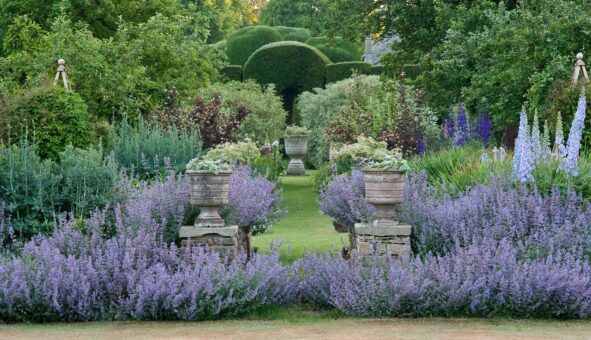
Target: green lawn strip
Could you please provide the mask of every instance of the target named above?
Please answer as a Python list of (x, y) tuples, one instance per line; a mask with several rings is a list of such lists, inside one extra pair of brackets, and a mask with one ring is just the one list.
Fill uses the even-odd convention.
[(321, 214), (318, 204), (318, 195), (312, 187), (312, 176), (304, 176), (298, 177), (286, 176), (281, 178), (280, 186), (283, 190), (284, 204), (288, 210), (286, 216), (278, 223), (272, 226), (268, 232), (253, 238), (253, 246), (257, 247), (259, 251), (268, 251), (271, 243), (276, 245), (282, 239), (283, 245), (280, 250), (282, 259), (290, 262), (303, 256), (306, 249), (312, 251), (330, 251), (333, 244), (335, 251), (339, 251), (342, 247), (341, 240), (348, 242), (348, 234), (340, 234), (335, 231), (330, 217)]

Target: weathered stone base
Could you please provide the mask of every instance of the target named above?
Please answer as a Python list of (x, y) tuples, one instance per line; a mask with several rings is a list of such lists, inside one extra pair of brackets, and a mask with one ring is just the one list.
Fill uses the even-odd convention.
[(386, 226), (374, 226), (370, 224), (363, 224), (359, 223), (355, 225), (351, 244), (351, 248), (356, 251), (361, 255), (376, 255), (380, 256), (385, 255), (404, 257), (411, 255), (410, 237), (412, 229), (410, 225), (401, 224)]
[(287, 174), (287, 175), (292, 176), (304, 176), (306, 175), (303, 161), (300, 159), (293, 159), (288, 163)]
[(179, 233), (182, 246), (206, 246), (210, 249), (218, 252), (224, 255), (229, 253), (232, 257), (236, 255), (240, 252), (239, 234), (239, 230), (238, 226), (208, 227), (182, 226)]

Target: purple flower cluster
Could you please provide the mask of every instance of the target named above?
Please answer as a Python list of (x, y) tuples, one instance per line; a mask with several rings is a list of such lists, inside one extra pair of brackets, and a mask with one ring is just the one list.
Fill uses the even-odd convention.
[(61, 217), (53, 234), (46, 237), (38, 237), (26, 243), (18, 255), (0, 258), (0, 319), (7, 321), (71, 321), (136, 319), (141, 320), (196, 320), (211, 319), (240, 314), (268, 305), (290, 301), (297, 290), (289, 267), (282, 266), (277, 255), (254, 255), (247, 263), (243, 257), (231, 261), (201, 248), (181, 249), (164, 241), (163, 236), (171, 219), (180, 219), (182, 206), (175, 206), (177, 195), (184, 195), (186, 189), (182, 182), (171, 179), (154, 187), (142, 186), (131, 192), (129, 201), (112, 209), (94, 212), (84, 226), (65, 216)]
[(301, 281), (301, 299), (322, 308), (333, 308), (348, 315), (372, 317), (400, 316), (466, 316), (563, 317), (586, 318), (591, 314), (591, 271), (588, 263), (576, 259), (568, 255), (549, 256), (542, 259), (521, 259), (516, 249), (506, 241), (499, 242), (488, 240), (482, 244), (459, 248), (445, 255), (429, 255), (424, 258), (393, 259), (383, 260), (377, 258), (366, 260), (354, 256), (348, 261), (336, 256), (311, 254), (294, 264), (303, 274)]
[(474, 132), (475, 139), (481, 141), (484, 147), (488, 148), (490, 138), (492, 135), (492, 125), (490, 116), (486, 114), (482, 114), (478, 119)]
[(426, 147), (423, 138), (421, 129), (419, 128), (418, 132), (417, 141), (417, 154), (422, 155), (424, 155), (426, 152)]
[(423, 174), (411, 176), (401, 214), (404, 221), (413, 225), (413, 248), (419, 256), (406, 259), (362, 260), (354, 256), (348, 261), (335, 256), (311, 254), (296, 263), (296, 270), (302, 273), (301, 298), (319, 307), (336, 309), (346, 314), (361, 316), (451, 316), (458, 315), (481, 316), (549, 317), (566, 317), (585, 318), (591, 316), (591, 269), (589, 262), (591, 255), (591, 205), (574, 192), (569, 192), (564, 198), (557, 190), (545, 197), (524, 188), (514, 188), (508, 180), (492, 181), (491, 186), (478, 186), (456, 199), (444, 197), (428, 184)]
[(455, 141), (456, 146), (461, 146), (468, 142), (470, 138), (470, 132), (468, 124), (468, 121), (464, 105), (465, 104), (461, 103), (460, 104), (457, 115), (457, 135)]
[(268, 225), (282, 218), (286, 211), (280, 206), (283, 201), (281, 196), (282, 190), (276, 188), (276, 184), (257, 174), (253, 173), (249, 167), (243, 166), (237, 166), (230, 178), (230, 183), (228, 204), (226, 208), (228, 215), (227, 219), (229, 223), (244, 227), (253, 227), (253, 233), (255, 234), (266, 231)]
[(330, 184), (321, 190), (320, 195), (320, 210), (325, 214), (332, 217), (337, 221), (351, 228), (353, 227), (355, 223), (367, 221), (372, 213), (372, 207), (364, 200), (364, 193), (365, 189), (363, 172), (353, 171), (353, 174), (343, 174), (334, 178)]
[(561, 168), (567, 174), (576, 176), (578, 173), (578, 163), (579, 153), (581, 146), (582, 133), (585, 125), (586, 109), (586, 100), (584, 94), (582, 94), (579, 99), (577, 110), (575, 114), (569, 134), (566, 149), (566, 157), (562, 159)]

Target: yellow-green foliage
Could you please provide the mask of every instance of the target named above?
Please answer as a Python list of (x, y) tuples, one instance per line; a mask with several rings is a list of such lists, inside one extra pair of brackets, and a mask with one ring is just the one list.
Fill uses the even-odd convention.
[(85, 147), (93, 143), (94, 139), (93, 129), (90, 116), (85, 102), (78, 94), (72, 91), (67, 91), (60, 87), (52, 88), (39, 88), (24, 92), (18, 96), (14, 96), (0, 111), (0, 134), (5, 141), (13, 142), (26, 137), (38, 144), (38, 154), (43, 158), (57, 159), (59, 152), (63, 151), (68, 144), (78, 147)]
[(262, 46), (274, 42), (280, 41), (283, 39), (280, 33), (272, 27), (264, 26), (248, 26), (233, 33), (229, 36), (226, 42), (226, 52), (230, 63), (236, 65), (244, 65), (253, 52), (254, 52)]

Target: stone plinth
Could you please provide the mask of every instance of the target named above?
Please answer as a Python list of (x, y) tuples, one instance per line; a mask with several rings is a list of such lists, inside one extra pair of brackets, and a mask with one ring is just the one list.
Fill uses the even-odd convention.
[(225, 254), (230, 253), (231, 257), (237, 255), (240, 251), (240, 242), (239, 227), (237, 226), (209, 227), (183, 226), (180, 230), (181, 246), (206, 246), (210, 249)]
[(411, 252), (410, 237), (412, 229), (410, 225), (401, 224), (386, 226), (380, 225), (378, 226), (370, 224), (359, 223), (355, 225), (352, 240), (351, 248), (356, 251), (361, 255), (365, 256), (370, 255), (376, 255), (380, 256), (387, 255), (403, 257), (410, 256)]

